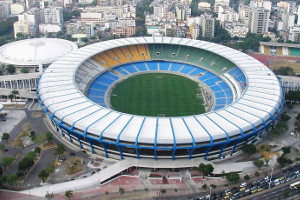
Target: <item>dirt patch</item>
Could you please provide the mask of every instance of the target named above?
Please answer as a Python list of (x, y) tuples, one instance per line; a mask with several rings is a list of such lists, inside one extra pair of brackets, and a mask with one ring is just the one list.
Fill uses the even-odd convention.
[(40, 117), (41, 117), (43, 113), (41, 112), (34, 112), (30, 115), (35, 118)]
[(81, 159), (77, 157), (73, 157), (75, 158), (70, 158), (65, 162), (64, 166), (65, 166), (67, 171), (67, 175), (73, 175), (78, 173), (84, 170), (83, 169), (83, 168)]
[(31, 129), (29, 124), (27, 123), (25, 123), (24, 126), (24, 128), (22, 132), (16, 137), (12, 143), (11, 143), (7, 145), (18, 147), (23, 147), (23, 145), (21, 139), (23, 137), (28, 136), (28, 133), (30, 130)]

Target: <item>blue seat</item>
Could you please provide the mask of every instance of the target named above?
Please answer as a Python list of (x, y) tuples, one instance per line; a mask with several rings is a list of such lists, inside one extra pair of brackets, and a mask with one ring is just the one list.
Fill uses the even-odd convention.
[(122, 68), (129, 72), (130, 73), (134, 73), (138, 71), (134, 68), (135, 67), (130, 64), (125, 64), (127, 65), (122, 65), (121, 68)]
[(100, 77), (96, 78), (94, 82), (107, 84), (108, 85), (112, 84), (115, 80), (102, 76), (98, 76)]
[(123, 69), (119, 67), (113, 69), (124, 75), (128, 75), (128, 73)]
[(215, 75), (207, 71), (208, 72), (205, 72), (203, 76), (199, 77), (199, 80), (203, 81), (209, 79), (213, 77), (215, 77)]
[(216, 105), (214, 108), (214, 110), (217, 110), (225, 107), (225, 105)]
[(216, 98), (220, 98), (225, 97), (225, 93), (222, 91), (218, 91), (220, 92), (216, 92), (214, 93)]
[(90, 88), (95, 88), (103, 90), (107, 90), (109, 86), (107, 85), (105, 85), (101, 83), (93, 82), (90, 86)]
[(197, 74), (206, 72), (206, 71), (200, 68), (196, 68), (194, 71), (190, 72), (190, 76), (191, 74), (192, 76)]
[(141, 63), (134, 63), (134, 64), (137, 68), (139, 71), (148, 71), (148, 70), (144, 62), (139, 62)]
[(155, 61), (150, 61), (152, 62), (147, 62), (148, 67), (150, 71), (152, 70), (153, 71), (158, 70), (158, 63)]
[(159, 65), (159, 69), (161, 70), (168, 71), (169, 70), (170, 62), (161, 62), (160, 60)]
[(226, 98), (217, 98), (216, 101), (217, 106), (219, 104), (226, 104)]
[(104, 76), (110, 78), (114, 80), (118, 80), (120, 78), (116, 75), (112, 74), (112, 73), (107, 71), (107, 72), (104, 73), (100, 76)]
[(178, 71), (183, 65), (184, 64), (178, 63), (172, 63), (171, 66), (170, 71)]
[(222, 88), (220, 86), (216, 85), (212, 86), (209, 88), (214, 92), (216, 92), (222, 90)]
[(196, 66), (186, 65), (188, 64), (184, 65), (184, 67), (179, 71), (182, 73), (187, 74), (196, 68), (194, 67)]

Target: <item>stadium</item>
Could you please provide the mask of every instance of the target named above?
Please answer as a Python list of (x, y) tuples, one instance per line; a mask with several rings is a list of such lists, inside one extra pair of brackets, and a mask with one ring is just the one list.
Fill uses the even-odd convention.
[(81, 149), (103, 156), (120, 159), (126, 157), (158, 159), (190, 159), (198, 157), (208, 160), (224, 158), (237, 152), (245, 143), (256, 142), (272, 126), (282, 107), (284, 100), (284, 95), (280, 82), (270, 69), (255, 59), (239, 51), (220, 45), (203, 41), (183, 38), (163, 37), (132, 37), (112, 40), (88, 45), (59, 59), (49, 66), (40, 78), (37, 91), (38, 99), (42, 108), (49, 118), (52, 124), (63, 137)]

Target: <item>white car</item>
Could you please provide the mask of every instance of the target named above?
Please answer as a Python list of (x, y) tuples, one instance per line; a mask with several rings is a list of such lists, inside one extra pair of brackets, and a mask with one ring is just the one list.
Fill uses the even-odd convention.
[(242, 188), (247, 186), (247, 183), (242, 183), (241, 185), (240, 183), (240, 188)]

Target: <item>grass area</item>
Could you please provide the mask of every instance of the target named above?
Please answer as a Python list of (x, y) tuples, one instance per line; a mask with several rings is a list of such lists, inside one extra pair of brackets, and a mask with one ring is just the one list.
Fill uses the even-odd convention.
[(298, 74), (300, 73), (300, 63), (295, 62), (294, 60), (289, 62), (288, 63), (285, 59), (285, 61), (275, 60), (277, 61), (273, 60), (275, 61), (270, 61), (270, 65), (269, 63), (270, 68), (274, 70), (278, 69), (283, 66), (285, 67), (289, 67), (292, 68), (295, 73)]
[(196, 82), (184, 77), (178, 75), (161, 73), (148, 73), (135, 76), (127, 79), (118, 84), (112, 91), (110, 99), (112, 107), (116, 110), (121, 112), (139, 115), (154, 116), (183, 116), (205, 113), (204, 101), (201, 93), (201, 89)]

